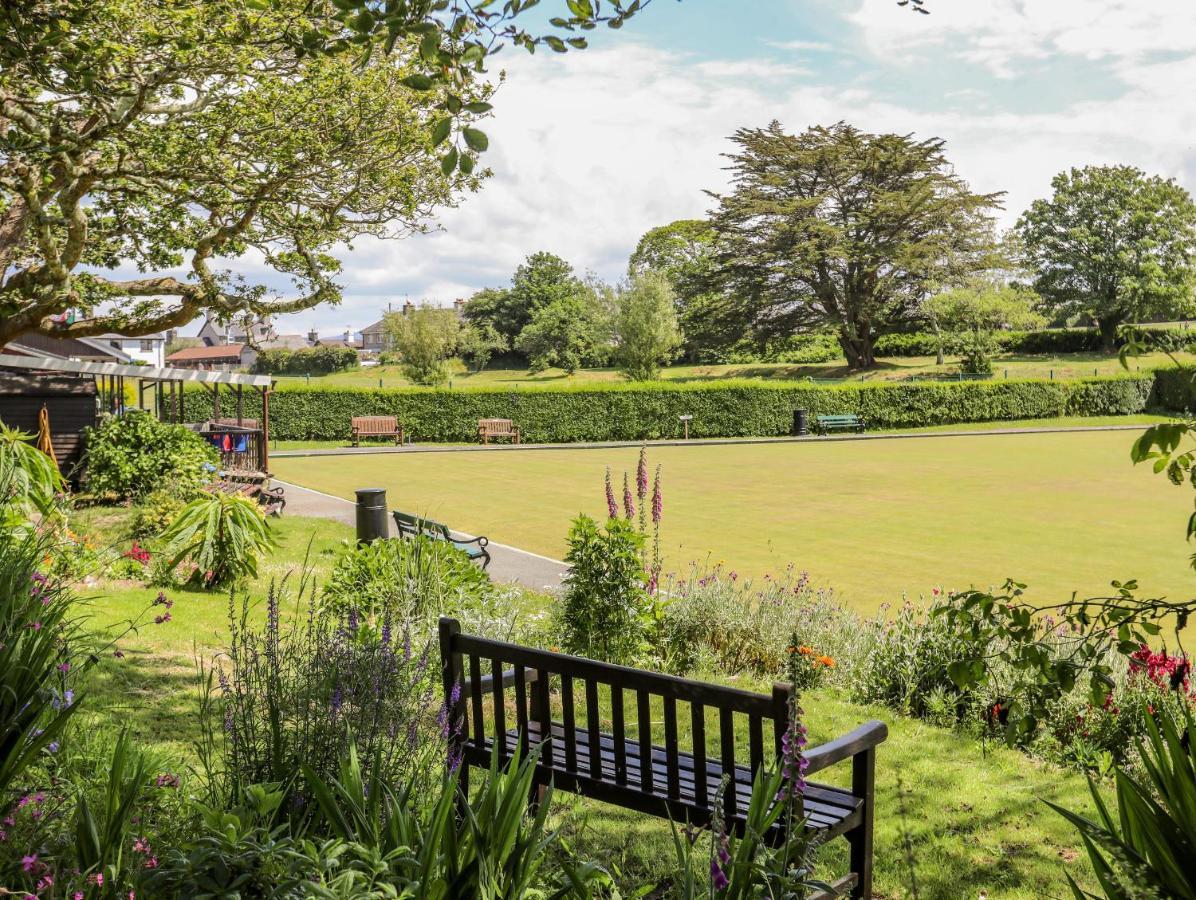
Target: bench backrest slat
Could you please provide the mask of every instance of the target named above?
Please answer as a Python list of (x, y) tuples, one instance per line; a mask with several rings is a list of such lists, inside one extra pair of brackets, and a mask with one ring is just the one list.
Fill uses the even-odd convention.
[(615, 778), (616, 784), (627, 785), (627, 771), (626, 744), (623, 688), (617, 685), (610, 685), (611, 701), (612, 733), (614, 742)]
[(732, 709), (737, 712), (749, 714), (754, 713), (771, 719), (773, 708), (770, 697), (739, 689), (697, 682), (675, 676), (639, 670), (543, 650), (539, 650), (470, 635), (457, 635), (454, 639), (454, 651), (460, 653), (474, 653), (512, 665), (518, 664), (531, 668), (542, 668), (555, 672), (569, 671), (575, 677), (614, 686), (647, 690), (654, 694), (682, 701)]
[(652, 794), (654, 786), (654, 770), (651, 749), (653, 743), (652, 738), (651, 695), (645, 691), (636, 691), (638, 730), (638, 736), (641, 757), (640, 762), (640, 776), (641, 790), (647, 794)]
[[(719, 708), (720, 750), (721, 761), (724, 771), (733, 771), (735, 766), (735, 743), (734, 734), (733, 711), (726, 708)], [(736, 792), (733, 784), (723, 794), (724, 813), (726, 821), (732, 821), (737, 813), (737, 801)]]
[(551, 768), (554, 763), (554, 744), (551, 726), (552, 722), (550, 702), (550, 680), (549, 673), (541, 671), (533, 686), (533, 696), (532, 717), (537, 723), (542, 740), (541, 749), (543, 764)]
[(760, 716), (753, 714), (749, 716), (749, 753), (750, 767), (753, 772), (757, 772), (764, 762), (763, 747), (763, 733), (762, 720)]
[(573, 677), (567, 674), (561, 674), (561, 694), (562, 716), (565, 740), (564, 744), (565, 762), (568, 771), (578, 771), (575, 728), (576, 724), (573, 689)]
[(500, 760), (505, 762), (507, 755), (505, 737), (506, 732), (505, 715), (505, 700), (503, 686), (503, 678), (502, 661), (494, 657), (491, 661), (493, 715), (495, 723), (495, 730), (494, 735)]
[(707, 780), (707, 768), (705, 718), (705, 706), (696, 703), (691, 705), (691, 727), (693, 738), (695, 793), (696, 801), (700, 807), (709, 807), (709, 790)]
[(665, 697), (664, 704), (665, 745), (666, 758), (665, 762), (668, 796), (675, 800), (680, 799), (679, 748), (677, 729), (677, 719), (676, 700), (671, 697)]
[(599, 704), (598, 683), (593, 680), (585, 680), (588, 745), (589, 749), (590, 777), (596, 780), (601, 780), (602, 776), (601, 762), (599, 717), (600, 709)]
[(469, 659), (470, 685), (470, 696), (472, 708), (473, 728), (473, 737), (476, 746), (482, 746), (485, 740), (483, 702), (483, 687), (481, 681), (481, 670), (479, 657), (475, 654), (470, 654)]

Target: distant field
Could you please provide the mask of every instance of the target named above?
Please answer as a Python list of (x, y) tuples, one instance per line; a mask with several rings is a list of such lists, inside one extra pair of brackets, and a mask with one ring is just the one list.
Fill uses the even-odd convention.
[[(936, 366), (934, 356), (881, 359), (877, 368), (866, 372), (851, 372), (844, 362), (813, 365), (795, 365), (776, 363), (672, 366), (663, 372), (665, 380), (686, 381), (714, 381), (734, 378), (791, 379), (808, 377), (855, 381), (898, 380), (927, 377), (957, 372), (958, 364), (950, 359), (942, 366)], [(1059, 356), (1008, 356), (995, 359), (995, 378), (1050, 378), (1067, 379), (1123, 372), (1116, 355), (1084, 353)], [(533, 375), (524, 370), (496, 370), (472, 374), (458, 371), (451, 379), (452, 387), (521, 387), (623, 381), (623, 376), (614, 369), (586, 369), (569, 376), (560, 370), (552, 369)], [(311, 384), (365, 388), (410, 386), (397, 366), (375, 366), (310, 379)], [(1170, 363), (1163, 354), (1153, 354), (1134, 361), (1132, 366), (1145, 369)], [(304, 377), (278, 376), (280, 386), (309, 383)], [(1180, 354), (1185, 361), (1196, 360), (1192, 354)]]
[[(990, 586), (1012, 576), (1031, 585), (1033, 598), (1043, 602), (1077, 592), (1093, 594), (1106, 590), (1111, 579), (1138, 578), (1144, 590), (1156, 595), (1189, 597), (1194, 583), (1182, 534), (1191, 494), (1128, 462), (1132, 432), (1085, 432), (1007, 436), (978, 435), (920, 440), (655, 447), (650, 451), (651, 464), (662, 463), (666, 488), (664, 546), (670, 568), (686, 569), (691, 561), (719, 561), (745, 574), (781, 570), (789, 561), (808, 571), (816, 584), (835, 588), (850, 606), (866, 611), (941, 587)], [(457, 528), (560, 559), (569, 522), (578, 513), (603, 514), (602, 481), (606, 465), (617, 474), (635, 467), (635, 448), (275, 458), (272, 467), (277, 477), (350, 499), (359, 486), (387, 487), (391, 506), (442, 520)]]

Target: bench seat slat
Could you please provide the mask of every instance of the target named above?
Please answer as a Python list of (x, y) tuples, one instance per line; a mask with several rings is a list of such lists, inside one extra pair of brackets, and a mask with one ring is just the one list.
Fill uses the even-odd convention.
[[(862, 801), (844, 789), (810, 783), (804, 798), (804, 809), (810, 820), (809, 826), (829, 839), (854, 827), (862, 817)], [(643, 793), (637, 786), (641, 779), (641, 746), (638, 741), (624, 741), (624, 750), (628, 779), (626, 787), (615, 783), (616, 766), (614, 738), (603, 732), (600, 741), (602, 750), (599, 756), (601, 780), (614, 789), (624, 789), (631, 793)], [(585, 781), (591, 768), (589, 735), (584, 731), (577, 733), (578, 770), (570, 772), (562, 762), (551, 766), (555, 780), (570, 776)], [(700, 807), (695, 793), (693, 777), (693, 756), (682, 752), (678, 755), (680, 796), (672, 799), (687, 807)], [(736, 767), (734, 783), (739, 819), (749, 806), (751, 792), (751, 772), (745, 767)], [(664, 748), (652, 745), (654, 794), (659, 794), (662, 803), (668, 792), (667, 776), (660, 764), (667, 756)], [(711, 808), (723, 772), (716, 761), (707, 766), (714, 777), (709, 779), (710, 790), (705, 807)], [(470, 745), (468, 752), (479, 764), (486, 765), (493, 745), (487, 740), (483, 746)], [(519, 741), (519, 735), (513, 730), (506, 732), (505, 753), (512, 754)], [(554, 722), (552, 728), (553, 742), (561, 742), (565, 739), (562, 723)], [(534, 722), (529, 724), (529, 736), (532, 744), (539, 743), (539, 730)]]

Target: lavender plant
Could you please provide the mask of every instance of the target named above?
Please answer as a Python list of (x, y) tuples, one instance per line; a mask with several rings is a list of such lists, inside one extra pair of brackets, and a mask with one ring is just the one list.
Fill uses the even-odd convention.
[(440, 673), (431, 644), (388, 620), (380, 621), (376, 640), (360, 640), (362, 618), (354, 608), (339, 616), (317, 606), (315, 588), (300, 580), (294, 613), (284, 625), (280, 608), (287, 594), (285, 585), (272, 584), (267, 594), (265, 623), (255, 625), (249, 600), (229, 601), (230, 646), (226, 655), (209, 667), (200, 666), (202, 691), (200, 754), (213, 802), (234, 804), (251, 784), (282, 784), (290, 817), (305, 820), (308, 801), (298, 776), (302, 765), (324, 780), (335, 776), (350, 747), (388, 782), (427, 785), (443, 767), (446, 734), (439, 696)]

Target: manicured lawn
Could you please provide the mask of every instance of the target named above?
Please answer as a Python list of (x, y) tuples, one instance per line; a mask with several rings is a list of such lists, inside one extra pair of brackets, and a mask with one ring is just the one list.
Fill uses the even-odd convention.
[[(928, 594), (933, 587), (997, 586), (1008, 576), (1028, 583), (1039, 601), (1105, 590), (1112, 579), (1137, 578), (1145, 591), (1158, 595), (1189, 596), (1192, 578), (1182, 531), (1191, 496), (1129, 461), (1130, 431), (1002, 436), (983, 435), (885, 441), (836, 441), (754, 445), (654, 447), (650, 463), (663, 465), (665, 492), (664, 550), (670, 567), (687, 570), (690, 561), (720, 562), (747, 574), (779, 570), (791, 561), (809, 572), (815, 584), (834, 588), (854, 608), (869, 612), (908, 595)], [(563, 556), (569, 521), (580, 512), (604, 516), (603, 471), (609, 465), (618, 479), (636, 465), (636, 448), (405, 454), (274, 459), (272, 467), (279, 478), (351, 499), (356, 487), (386, 487), (391, 507), (424, 514), (463, 530), (557, 558)]]
[[(711, 365), (677, 365), (664, 370), (662, 378), (679, 381), (713, 381), (736, 378), (787, 379), (895, 380), (942, 375), (959, 371), (957, 361), (949, 358), (943, 366), (936, 366), (934, 357), (893, 357), (879, 360), (877, 368), (864, 372), (849, 371), (844, 361), (806, 365), (762, 363)], [(1046, 378), (1067, 379), (1119, 373), (1123, 370), (1115, 354), (1082, 353), (1061, 355), (1014, 355), (998, 357), (994, 360), (995, 378)], [(452, 375), (452, 387), (491, 387), (506, 388), (625, 381), (619, 371), (608, 369), (583, 369), (571, 376), (558, 369), (550, 369), (534, 375), (525, 370), (494, 369), (472, 374), (460, 369)], [(309, 379), (312, 385), (370, 388), (396, 388), (410, 385), (398, 366), (374, 366)], [(1170, 364), (1164, 354), (1150, 354), (1132, 362), (1130, 367), (1143, 369)], [(306, 384), (309, 380), (300, 376), (278, 376), (279, 386)], [(1188, 353), (1179, 355), (1189, 362), (1196, 358)]]
[[(880, 709), (851, 704), (835, 688), (808, 693), (803, 701), (814, 744), (846, 732), (867, 719), (879, 718), (889, 723), (891, 735), (880, 751), (877, 764), (876, 887), (878, 897), (956, 898), (977, 896), (982, 889), (992, 898), (1064, 897), (1064, 870), (1086, 883), (1089, 871), (1072, 831), (1040, 801), (1051, 799), (1076, 809), (1089, 810), (1084, 779), (1003, 748), (983, 747), (973, 739)], [(191, 742), (197, 737), (195, 655), (210, 663), (227, 644), (227, 594), (173, 590), (172, 621), (160, 626), (151, 624), (122, 641), (123, 660), (104, 660), (90, 683), (82, 727), (129, 727), (140, 741), (175, 758), (189, 758)], [(615, 871), (628, 894), (642, 884), (655, 882), (672, 863), (673, 851), (667, 822), (559, 793), (551, 816), (580, 858), (595, 859)], [(270, 580), (298, 574), (306, 558), (317, 577), (324, 576), (351, 529), (339, 523), (290, 517), (272, 521), (281, 544), (248, 589), (259, 606)], [(99, 581), (88, 587), (97, 624), (115, 623), (138, 613), (158, 592), (129, 582)], [(81, 511), (74, 522), (78, 530), (112, 542), (121, 541), (127, 510), (95, 509)], [(822, 855), (828, 872), (843, 867), (844, 850), (839, 841)], [(830, 769), (823, 779), (841, 784), (851, 775), (849, 766)], [(766, 684), (730, 678), (741, 686), (767, 691)]]

